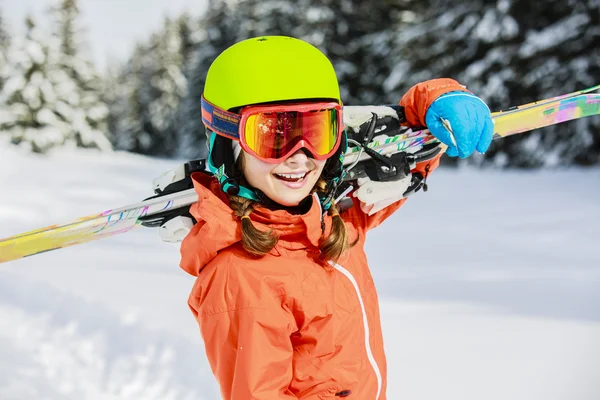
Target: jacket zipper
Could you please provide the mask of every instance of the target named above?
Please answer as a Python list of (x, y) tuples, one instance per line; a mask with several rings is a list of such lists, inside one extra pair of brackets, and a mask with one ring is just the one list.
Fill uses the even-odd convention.
[(376, 376), (378, 385), (377, 392), (375, 399), (379, 399), (382, 386), (382, 378), (380, 370), (374, 357), (370, 345), (370, 331), (365, 307), (358, 284), (353, 275), (346, 269), (342, 266), (329, 260), (329, 264), (348, 278), (352, 284), (355, 290), (359, 300), (363, 317), (363, 322), (365, 333), (365, 345), (367, 356)]

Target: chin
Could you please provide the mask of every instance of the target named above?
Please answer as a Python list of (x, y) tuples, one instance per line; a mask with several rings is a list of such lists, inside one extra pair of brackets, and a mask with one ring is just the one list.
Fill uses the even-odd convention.
[(276, 198), (272, 198), (275, 202), (283, 206), (288, 207), (293, 207), (299, 205), (301, 201), (305, 199), (308, 195), (308, 194), (304, 195), (300, 195), (280, 196), (276, 196)]
[(263, 191), (271, 200), (285, 207), (292, 207), (297, 206), (308, 196), (309, 196), (317, 180), (318, 179), (309, 179), (304, 186), (300, 188), (290, 188), (276, 180), (272, 181), (268, 191)]
[(274, 187), (271, 193), (267, 195), (270, 199), (283, 206), (288, 207), (293, 207), (299, 205), (306, 197), (310, 195), (313, 185), (308, 185), (308, 186), (299, 190), (275, 188)]

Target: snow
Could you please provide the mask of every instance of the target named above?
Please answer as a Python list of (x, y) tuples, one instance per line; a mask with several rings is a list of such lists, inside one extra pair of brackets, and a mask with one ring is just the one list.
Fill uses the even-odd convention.
[[(600, 169), (551, 170), (527, 172), (464, 169), (440, 169), (428, 179), (429, 192), (416, 194), (401, 210), (368, 236), (367, 251), (380, 296), (389, 372), (388, 399), (529, 400), (597, 399), (600, 395), (600, 263), (597, 248), (600, 237)], [(0, 265), (0, 399), (7, 400), (28, 398), (113, 400), (118, 399), (219, 399), (218, 389), (204, 356), (201, 338), (186, 301), (194, 279), (178, 268), (178, 245), (161, 243), (156, 230), (142, 229), (124, 235)], [(0, 144), (0, 237), (139, 201), (151, 194), (151, 180), (178, 163), (122, 153), (101, 153), (90, 150), (56, 150), (45, 156), (25, 154), (23, 150)]]

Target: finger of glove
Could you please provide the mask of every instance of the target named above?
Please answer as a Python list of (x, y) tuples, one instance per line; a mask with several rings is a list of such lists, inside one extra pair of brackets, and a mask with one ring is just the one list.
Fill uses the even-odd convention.
[(440, 117), (436, 111), (436, 110), (430, 107), (426, 114), (426, 119), (425, 123), (431, 134), (439, 140), (448, 147), (446, 154), (450, 155), (456, 153), (457, 155), (455, 142), (451, 135), (452, 134), (443, 124)]
[[(461, 158), (465, 158), (471, 155), (475, 150), (477, 143), (479, 142), (480, 134), (483, 128), (483, 122), (478, 123), (476, 119), (472, 118), (467, 107), (459, 113), (453, 114), (449, 114), (446, 120), (452, 130), (452, 135), (457, 144), (451, 148), (449, 145), (450, 152), (446, 151), (449, 156), (457, 155)], [(457, 151), (452, 151), (453, 148)]]
[(457, 148), (455, 147), (451, 148), (449, 146), (445, 153), (447, 155), (451, 157), (457, 157), (459, 154)]
[(492, 120), (490, 116), (486, 116), (482, 133), (478, 143), (476, 149), (479, 153), (485, 153), (488, 149), (492, 141), (493, 137), (494, 129), (494, 125)]
[(479, 140), (481, 130), (477, 126), (477, 121), (467, 117), (468, 118), (463, 117), (461, 118), (453, 117), (448, 120), (453, 126), (454, 137), (456, 138), (457, 144), (458, 156), (461, 158), (467, 158), (475, 151), (475, 147)]

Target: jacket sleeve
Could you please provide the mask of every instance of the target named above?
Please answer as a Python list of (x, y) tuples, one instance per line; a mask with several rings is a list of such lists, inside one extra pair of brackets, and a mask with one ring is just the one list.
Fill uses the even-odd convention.
[[(359, 199), (352, 197), (354, 204), (346, 213), (342, 214), (346, 221), (351, 223), (361, 231), (365, 232), (376, 227), (389, 217), (403, 205), (407, 198), (403, 198), (379, 211), (371, 215), (368, 215), (361, 210)], [(440, 154), (430, 160), (418, 163), (411, 173), (421, 173), (423, 177), (427, 178), (439, 165), (442, 154)]]
[[(283, 400), (298, 399), (289, 389), (292, 378), (293, 347), (290, 335), (296, 330), (295, 320), (291, 311), (284, 304), (284, 296), (256, 295), (255, 290), (238, 284), (239, 280), (226, 278), (222, 276), (213, 276), (206, 280), (201, 280), (207, 271), (203, 270), (190, 297), (189, 305), (198, 322), (208, 358), (212, 371), (219, 383), (223, 400)], [(211, 288), (204, 293), (198, 289), (198, 285)], [(219, 268), (226, 270), (227, 266), (220, 264)]]
[(407, 91), (400, 101), (400, 106), (404, 107), (405, 116), (408, 127), (425, 127), (425, 116), (429, 107), (437, 98), (443, 94), (454, 91), (460, 91), (469, 92), (465, 87), (455, 80), (448, 78), (440, 78), (426, 81), (416, 84)]
[[(406, 121), (406, 125), (410, 127), (425, 127), (425, 116), (430, 105), (442, 94), (454, 91), (462, 91), (469, 92), (465, 87), (455, 80), (448, 78), (440, 78), (426, 81), (417, 84), (410, 88), (401, 99), (399, 103), (404, 109)], [(346, 221), (352, 223), (360, 230), (367, 231), (379, 225), (403, 205), (406, 199), (402, 199), (390, 205), (376, 213), (370, 216), (362, 212), (359, 201), (353, 197), (354, 205), (344, 217)], [(418, 164), (411, 172), (420, 172), (425, 178), (439, 165), (441, 154), (433, 159)]]

